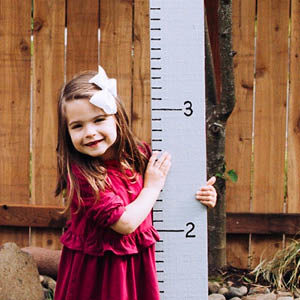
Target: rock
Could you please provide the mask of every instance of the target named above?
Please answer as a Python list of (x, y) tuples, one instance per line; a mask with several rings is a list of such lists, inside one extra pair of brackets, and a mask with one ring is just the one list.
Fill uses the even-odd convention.
[(212, 294), (208, 296), (208, 300), (226, 300), (225, 296), (220, 294), (215, 294), (217, 293), (213, 294)]
[(278, 296), (283, 297), (293, 297), (293, 293), (285, 291), (277, 291)]
[(266, 294), (270, 293), (270, 291), (268, 287), (264, 286), (253, 286), (255, 287), (251, 287), (249, 290), (248, 295), (257, 294)]
[(233, 297), (235, 298), (231, 298), (230, 300), (241, 300), (241, 298), (237, 297)]
[(228, 293), (229, 291), (227, 287), (222, 287), (218, 290), (218, 294), (220, 294), (224, 295)]
[(37, 266), (32, 257), (26, 253), (24, 253), (15, 243), (5, 243), (0, 249), (0, 299), (7, 300), (43, 300), (44, 296), (43, 289), (40, 283)]
[(231, 286), (232, 287), (229, 287), (228, 293), (225, 294), (225, 297), (228, 299), (230, 299), (234, 297), (241, 297), (247, 294), (248, 290), (247, 287), (243, 286), (239, 287), (235, 287)]
[(276, 299), (278, 300), (292, 300), (295, 299), (291, 296), (282, 296), (284, 297), (281, 296)]
[(217, 293), (220, 288), (220, 284), (218, 282), (214, 281), (210, 282), (208, 282), (208, 286), (209, 294), (213, 294)]
[(276, 300), (277, 297), (276, 296), (274, 293), (269, 293), (271, 294), (258, 294), (250, 295), (242, 297), (242, 300)]

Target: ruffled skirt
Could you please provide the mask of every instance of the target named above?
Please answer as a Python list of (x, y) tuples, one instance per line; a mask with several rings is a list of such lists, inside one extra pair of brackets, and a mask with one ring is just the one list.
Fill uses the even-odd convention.
[(137, 254), (123, 255), (115, 255), (112, 251), (105, 252), (103, 256), (86, 254), (81, 251), (71, 250), (65, 246), (63, 249), (59, 270), (55, 295), (55, 300), (159, 300), (159, 292), (156, 273), (155, 260), (155, 245), (140, 250)]

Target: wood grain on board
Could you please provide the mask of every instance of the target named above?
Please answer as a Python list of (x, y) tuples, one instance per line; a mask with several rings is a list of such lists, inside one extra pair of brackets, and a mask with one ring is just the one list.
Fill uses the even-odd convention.
[[(258, 1), (257, 14), (257, 33), (256, 56), (256, 82), (255, 105), (254, 144), (253, 207), (253, 212), (276, 213), (284, 211), (285, 183), (285, 158), (286, 136), (286, 114), (287, 92), (288, 68), (288, 44), (289, 22), (289, 0), (264, 0)], [(276, 252), (276, 246), (280, 247), (282, 244), (282, 236), (274, 237), (267, 241), (262, 238), (257, 236), (253, 236), (251, 242), (251, 251), (254, 259), (253, 263), (255, 264), (259, 261), (258, 254), (265, 253), (265, 257), (270, 257)]]
[(300, 70), (300, 25), (299, 21), (300, 15), (300, 2), (296, 0), (292, 0), (291, 31), (290, 56), (290, 86), (289, 111), (287, 158), (288, 161), (287, 166), (287, 213), (300, 213), (300, 133), (300, 103), (299, 99), (300, 91), (300, 76), (299, 78)]
[[(0, 171), (0, 199), (6, 199), (11, 203), (29, 203), (29, 174), (30, 142), (30, 74), (31, 52), (31, 43), (30, 39), (31, 29), (30, 17), (31, 13), (31, 1), (3, 0), (0, 3), (1, 37), (0, 50), (0, 63), (1, 67), (0, 80), (0, 91), (1, 95), (0, 108), (1, 113), (0, 124), (0, 142), (1, 146)], [(14, 242), (21, 246), (28, 245), (28, 228), (22, 228), (17, 232), (11, 228), (1, 227), (0, 245), (5, 242)]]
[(73, 0), (67, 2), (67, 40), (66, 63), (66, 68), (67, 80), (70, 80), (74, 75), (83, 71), (90, 70), (97, 71), (98, 65), (98, 22), (99, 0), (93, 0), (77, 1)]
[(150, 74), (150, 52), (149, 5), (149, 1), (145, 0), (135, 1), (134, 12), (134, 33), (133, 35), (134, 39), (133, 43), (134, 47), (133, 76), (133, 93), (132, 116), (132, 128), (134, 133), (142, 140), (151, 143), (151, 97)]
[[(251, 181), (252, 159), (253, 92), (254, 88), (254, 64), (255, 42), (255, 1), (233, 0), (232, 5), (232, 27), (233, 49), (236, 53), (234, 57), (234, 69), (236, 102), (234, 110), (229, 118), (226, 128), (225, 161), (226, 159), (226, 171), (233, 169), (238, 174), (238, 181), (234, 183), (229, 180), (226, 181), (226, 204), (228, 212), (250, 212), (251, 206)], [(227, 260), (230, 265), (246, 267), (248, 265), (249, 249), (249, 235), (241, 236), (238, 243), (237, 238), (229, 235), (227, 241)]]
[(100, 64), (106, 71), (108, 77), (115, 78), (117, 79), (117, 91), (125, 106), (129, 118), (131, 119), (132, 95), (132, 29), (133, 23), (132, 19), (133, 13), (133, 5), (132, 1), (106, 0), (102, 0), (100, 3)]
[[(33, 73), (32, 130), (32, 185), (31, 183), (32, 196), (31, 203), (38, 205), (62, 205), (62, 199), (53, 197), (57, 181), (56, 158), (57, 128), (57, 104), (59, 91), (64, 82), (65, 20), (65, 0), (52, 1), (48, 0), (34, 0), (33, 31), (33, 46), (34, 50)], [(33, 227), (31, 237), (31, 244), (35, 246), (57, 249), (61, 247), (59, 240), (61, 234), (61, 230), (46, 229), (34, 229)]]

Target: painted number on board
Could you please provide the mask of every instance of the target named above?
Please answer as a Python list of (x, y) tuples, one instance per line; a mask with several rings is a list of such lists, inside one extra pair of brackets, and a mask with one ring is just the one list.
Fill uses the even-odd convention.
[(184, 114), (188, 117), (189, 117), (193, 114), (192, 103), (191, 101), (185, 101), (184, 103), (185, 107), (185, 110)]
[(192, 235), (192, 231), (196, 228), (195, 227), (194, 223), (190, 222), (189, 222), (185, 225), (188, 227), (189, 227), (187, 232), (186, 234), (186, 238), (194, 238), (197, 236), (193, 234)]

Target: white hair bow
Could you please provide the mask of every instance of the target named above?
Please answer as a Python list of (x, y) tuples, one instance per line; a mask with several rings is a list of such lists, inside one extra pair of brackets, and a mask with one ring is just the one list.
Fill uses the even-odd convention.
[(98, 74), (89, 80), (89, 83), (92, 83), (96, 85), (102, 89), (102, 90), (95, 93), (90, 99), (90, 103), (102, 109), (103, 109), (106, 114), (116, 114), (117, 110), (117, 107), (115, 97), (117, 97), (117, 83), (116, 79), (112, 78), (108, 78), (106, 74), (104, 69), (100, 66), (98, 66)]

